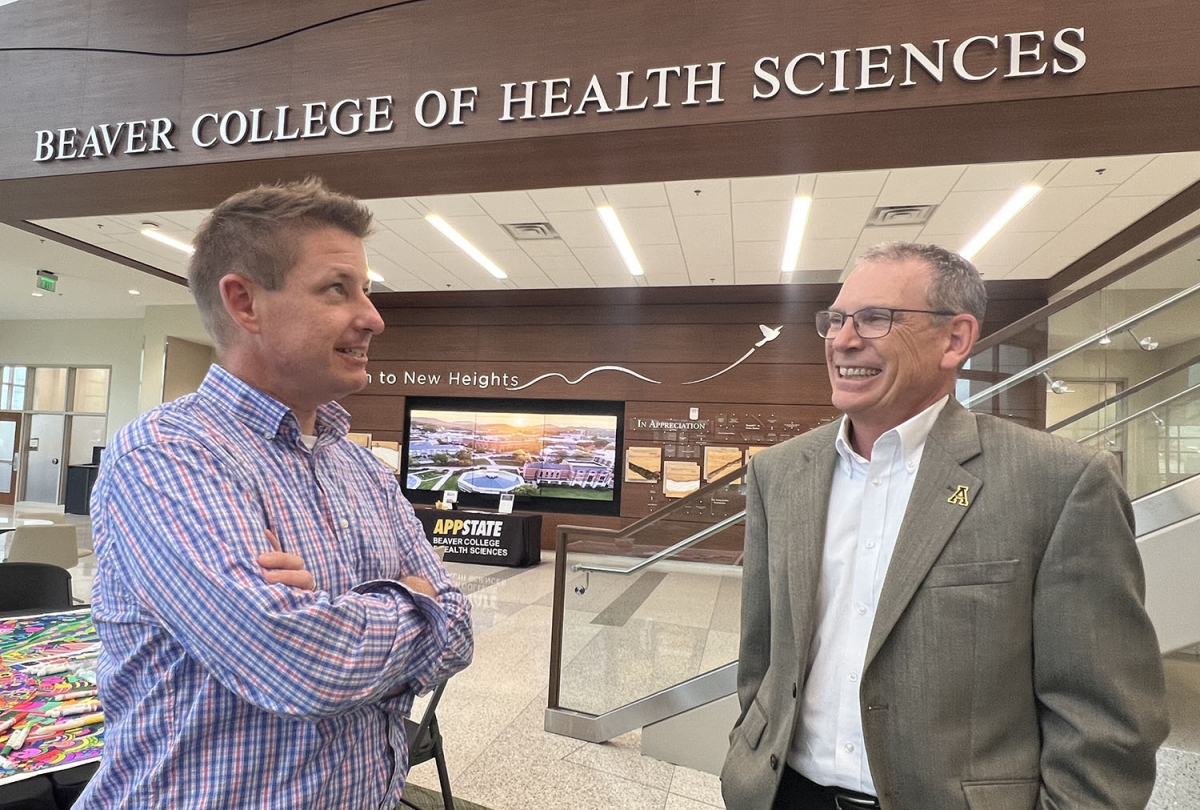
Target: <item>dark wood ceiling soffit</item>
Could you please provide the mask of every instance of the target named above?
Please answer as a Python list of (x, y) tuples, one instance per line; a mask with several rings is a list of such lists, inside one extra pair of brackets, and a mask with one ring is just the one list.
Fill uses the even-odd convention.
[(177, 275), (103, 248), (68, 236), (28, 221), (19, 220), (2, 223), (34, 235), (130, 268), (149, 275), (187, 287), (187, 280)]
[[(1049, 279), (1048, 296), (1059, 292), (1170, 226), (1200, 209), (1200, 182), (1189, 187), (1104, 242)], [(1081, 300), (1184, 246), (1200, 236), (1199, 224), (1073, 292), (986, 336), (977, 343), (973, 351), (973, 356), (993, 348)]]

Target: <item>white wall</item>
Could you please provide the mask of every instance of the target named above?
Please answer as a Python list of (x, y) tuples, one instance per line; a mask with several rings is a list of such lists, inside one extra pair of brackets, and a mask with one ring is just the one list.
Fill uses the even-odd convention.
[(22, 320), (0, 321), (0, 365), (111, 366), (110, 396), (107, 429), (109, 441), (119, 428), (133, 419), (139, 412), (140, 371), (143, 336), (143, 321), (131, 319), (96, 319), (92, 320)]
[(142, 324), (142, 334), (144, 338), (145, 358), (140, 397), (138, 403), (138, 413), (147, 411), (162, 403), (166, 342), (169, 337), (177, 337), (196, 343), (211, 344), (199, 315), (198, 309), (193, 305), (147, 307)]

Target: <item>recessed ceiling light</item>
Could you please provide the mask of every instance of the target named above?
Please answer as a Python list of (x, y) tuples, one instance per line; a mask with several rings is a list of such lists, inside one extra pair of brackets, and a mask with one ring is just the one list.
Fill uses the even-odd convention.
[(43, 293), (39, 292), (33, 292), (30, 294), (34, 297), (43, 297)]
[(161, 232), (157, 223), (149, 222), (142, 222), (142, 227), (140, 232), (145, 236), (189, 255), (194, 254), (195, 250), (193, 246), (187, 243), (174, 238)]
[(614, 209), (609, 204), (596, 208), (610, 236), (630, 273), (635, 276), (640, 276), (645, 273), (626, 234), (621, 225)]
[(1021, 187), (984, 227), (960, 252), (963, 257), (970, 260), (993, 238), (1042, 190), (1040, 186), (1030, 184)]
[(140, 290), (134, 289), (129, 289), (128, 292), (131, 296), (132, 295), (136, 296), (141, 294)]
[(784, 274), (790, 274), (796, 269), (808, 218), (811, 208), (812, 198), (808, 196), (794, 198), (792, 206), (786, 238), (781, 270)]
[(490, 259), (451, 226), (441, 216), (431, 213), (425, 216), (426, 220), (497, 279), (507, 279), (507, 274)]

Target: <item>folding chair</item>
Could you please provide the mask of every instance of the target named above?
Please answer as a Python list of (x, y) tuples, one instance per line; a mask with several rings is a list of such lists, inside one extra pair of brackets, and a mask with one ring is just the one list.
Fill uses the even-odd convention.
[(21, 526), (16, 528), (7, 562), (36, 562), (45, 563), (67, 569), (75, 567), (79, 562), (76, 526), (67, 524), (41, 526)]
[(68, 608), (72, 607), (70, 573), (58, 566), (33, 562), (0, 562), (0, 611), (13, 611)]
[[(433, 759), (437, 768), (443, 802), (445, 810), (454, 810), (454, 806), (443, 749), (443, 739), (440, 733), (435, 713), (435, 709), (446, 686), (445, 681), (435, 689), (419, 723), (409, 719), (405, 719), (409, 750), (409, 763), (411, 767)], [(401, 804), (411, 808), (420, 808), (401, 797)]]

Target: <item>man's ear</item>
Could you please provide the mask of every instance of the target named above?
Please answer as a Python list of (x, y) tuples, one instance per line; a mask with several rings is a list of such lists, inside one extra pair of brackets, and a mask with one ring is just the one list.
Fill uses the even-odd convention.
[(259, 288), (251, 281), (235, 273), (230, 273), (222, 277), (218, 283), (222, 301), (227, 314), (234, 324), (252, 334), (257, 334), (260, 330), (260, 318), (256, 307)]
[(963, 313), (954, 316), (951, 320), (947, 346), (940, 363), (940, 367), (944, 370), (956, 370), (964, 363), (969, 356), (979, 335), (980, 326), (975, 317), (969, 314)]

